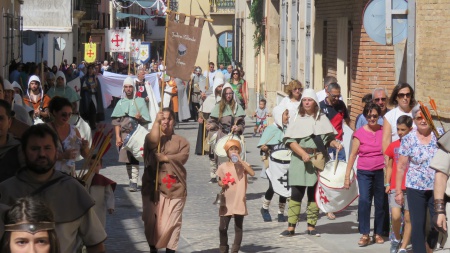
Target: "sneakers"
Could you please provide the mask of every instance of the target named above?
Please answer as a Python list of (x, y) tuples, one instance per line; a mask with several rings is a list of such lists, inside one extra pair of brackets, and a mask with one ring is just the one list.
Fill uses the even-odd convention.
[(130, 182), (129, 189), (130, 192), (137, 192), (138, 188), (137, 183), (134, 183)]
[(405, 249), (400, 249), (396, 252), (399, 253), (407, 253), (407, 250)]
[(211, 178), (209, 182), (207, 182), (212, 184), (213, 183), (218, 183), (217, 178)]
[(295, 230), (290, 230), (292, 231), (288, 230), (283, 231), (281, 234), (280, 232), (280, 237), (290, 237), (294, 235), (295, 235)]
[(285, 218), (284, 214), (279, 213), (278, 216), (278, 222), (286, 222), (286, 218)]
[(262, 215), (264, 222), (270, 222), (272, 221), (271, 216), (268, 209), (261, 208), (260, 211)]
[(313, 236), (320, 237), (321, 235), (317, 230), (313, 229), (314, 230), (307, 230), (306, 233), (311, 236)]
[(392, 240), (391, 243), (390, 249), (390, 253), (397, 253), (397, 252), (399, 245), (400, 242), (395, 240)]

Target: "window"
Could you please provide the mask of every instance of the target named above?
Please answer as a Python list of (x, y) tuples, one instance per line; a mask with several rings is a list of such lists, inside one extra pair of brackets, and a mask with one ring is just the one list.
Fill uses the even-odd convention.
[(218, 42), (218, 54), (217, 65), (223, 64), (226, 66), (231, 64), (232, 57), (233, 41), (233, 35), (232, 31), (227, 31), (220, 34), (219, 33)]

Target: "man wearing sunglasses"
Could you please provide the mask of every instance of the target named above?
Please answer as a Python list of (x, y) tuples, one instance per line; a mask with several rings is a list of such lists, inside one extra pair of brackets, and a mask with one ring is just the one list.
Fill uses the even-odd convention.
[[(344, 102), (338, 98), (342, 97), (341, 96), (341, 88), (339, 84), (334, 82), (329, 84), (326, 91), (327, 95), (326, 99), (320, 102), (320, 108), (322, 111), (328, 118), (338, 133), (336, 136), (336, 140), (343, 142), (343, 125), (344, 121), (350, 127), (350, 119), (347, 108)], [(338, 160), (346, 161), (345, 149), (341, 149), (338, 154)], [(337, 150), (334, 148), (330, 148), (327, 150), (335, 156)]]
[[(387, 90), (384, 88), (375, 88), (372, 93), (372, 102), (378, 105), (381, 109), (381, 114), (380, 114), (377, 122), (379, 125), (383, 125), (383, 118), (385, 114), (389, 111), (386, 105), (387, 104), (388, 94)], [(357, 121), (356, 120), (355, 130), (356, 130), (368, 123), (367, 122), (367, 119), (364, 117), (359, 117)]]
[[(319, 103), (324, 100), (325, 100), (327, 96), (327, 92), (326, 91), (328, 87), (329, 84), (333, 83), (337, 83), (337, 79), (335, 77), (331, 76), (326, 76), (324, 79), (324, 89), (316, 93)], [(342, 96), (338, 99), (342, 100)]]

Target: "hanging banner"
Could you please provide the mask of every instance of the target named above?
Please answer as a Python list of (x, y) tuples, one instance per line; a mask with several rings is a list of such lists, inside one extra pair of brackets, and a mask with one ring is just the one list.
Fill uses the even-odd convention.
[(106, 40), (105, 47), (105, 52), (130, 52), (131, 40), (131, 29), (129, 28), (125, 28), (123, 29), (105, 29)]
[(139, 40), (132, 40), (130, 44), (130, 46), (131, 58), (135, 61), (137, 61), (139, 56), (139, 53), (141, 42), (140, 38)]
[(91, 63), (95, 62), (96, 58), (96, 49), (97, 45), (94, 43), (85, 43), (84, 46), (84, 59), (87, 63)]
[(175, 13), (170, 13), (168, 16), (168, 28), (166, 41), (167, 45), (166, 64), (167, 74), (173, 77), (182, 79), (183, 80), (190, 80), (191, 76), (198, 54), (202, 31), (205, 20), (201, 17), (198, 22), (198, 27), (195, 26), (196, 18), (191, 16), (189, 21), (189, 25), (184, 24), (186, 16), (185, 14), (179, 14), (179, 19), (175, 22)]
[[(20, 4), (20, 14), (23, 18), (23, 31), (29, 30), (37, 32), (44, 32), (71, 33), (73, 25), (72, 4), (73, 1), (69, 0), (28, 0), (24, 3)], [(3, 8), (3, 13), (8, 13), (7, 5)], [(2, 0), (2, 3), (13, 2), (17, 3), (22, 1), (6, 1)], [(8, 11), (12, 14), (11, 10)], [(0, 28), (4, 30), (4, 27)]]
[(140, 45), (139, 51), (139, 55), (138, 60), (139, 60), (141, 64), (145, 64), (149, 61), (151, 56), (150, 55), (150, 43), (148, 42), (142, 42)]

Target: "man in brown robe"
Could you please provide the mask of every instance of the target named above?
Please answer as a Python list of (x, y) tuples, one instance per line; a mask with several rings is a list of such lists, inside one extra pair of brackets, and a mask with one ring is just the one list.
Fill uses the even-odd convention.
[[(163, 111), (158, 113), (151, 131), (146, 137), (144, 148), (144, 159), (145, 169), (142, 181), (142, 189), (143, 213), (142, 218), (144, 222), (145, 232), (147, 240), (152, 252), (157, 252), (157, 248), (166, 248), (166, 252), (175, 252), (178, 246), (179, 237), (181, 229), (182, 217), (182, 213), (185, 203), (187, 194), (186, 183), (186, 170), (184, 166), (189, 157), (189, 143), (185, 138), (174, 134), (174, 130), (175, 116), (173, 111), (168, 108), (164, 108)], [(155, 188), (156, 181), (158, 182)]]

